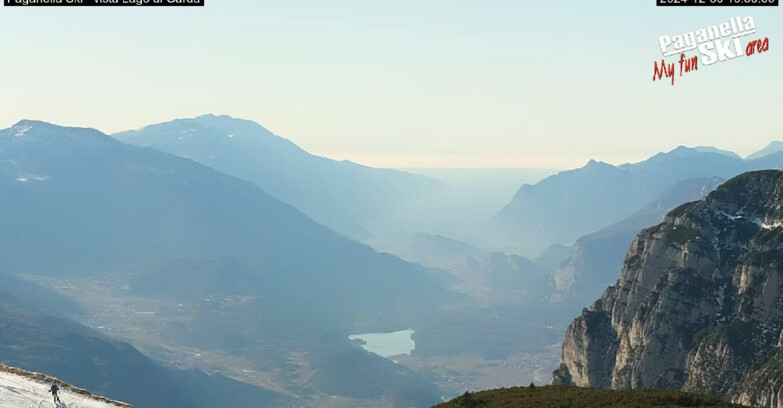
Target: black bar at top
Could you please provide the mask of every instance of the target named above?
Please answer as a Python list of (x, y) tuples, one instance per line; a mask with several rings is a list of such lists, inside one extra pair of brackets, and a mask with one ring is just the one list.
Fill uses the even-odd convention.
[(11, 7), (94, 7), (188, 7), (196, 7), (205, 5), (205, 0), (2, 0), (4, 6)]
[(675, 7), (724, 7), (728, 6), (739, 7), (749, 7), (778, 6), (780, 1), (781, 0), (656, 0), (656, 6)]

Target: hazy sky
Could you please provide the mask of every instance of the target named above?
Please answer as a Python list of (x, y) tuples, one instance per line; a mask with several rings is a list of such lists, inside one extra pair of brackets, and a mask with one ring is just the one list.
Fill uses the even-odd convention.
[[(177, 118), (220, 112), (254, 120), (314, 153), (374, 165), (404, 167), (573, 167), (593, 158), (616, 163), (636, 160), (680, 145), (713, 145), (746, 155), (783, 136), (780, 119), (783, 64), (783, 21), (780, 8), (656, 8), (653, 0), (550, 0), (536, 6), (525, 0), (383, 0), (280, 0), (208, 0), (205, 8), (0, 8), (0, 127), (8, 127), (24, 117), (112, 132)], [(674, 86), (652, 81), (653, 61), (661, 59), (657, 38), (718, 24), (735, 15), (754, 15), (760, 35), (771, 37), (769, 53), (708, 66), (677, 80)]]

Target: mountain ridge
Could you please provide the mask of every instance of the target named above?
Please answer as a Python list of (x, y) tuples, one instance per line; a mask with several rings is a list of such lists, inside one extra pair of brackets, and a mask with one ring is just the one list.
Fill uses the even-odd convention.
[(358, 240), (371, 238), (372, 231), (367, 231), (363, 224), (370, 217), (393, 210), (395, 206), (425, 196), (434, 189), (442, 188), (441, 183), (435, 179), (398, 170), (375, 168), (348, 161), (338, 161), (311, 154), (289, 140), (274, 134), (258, 123), (225, 115), (203, 115), (195, 118), (174, 120), (147, 126), (138, 130), (116, 133), (112, 136), (123, 142), (150, 147), (178, 156), (187, 158), (256, 184), (269, 194), (292, 205), (320, 223)]
[(628, 216), (659, 196), (676, 183), (692, 178), (715, 177), (728, 179), (746, 171), (783, 168), (783, 153), (772, 154), (759, 159), (746, 160), (735, 154), (706, 146), (692, 148), (680, 146), (672, 150), (656, 154), (643, 161), (615, 166), (607, 163), (591, 160), (581, 168), (563, 171), (532, 185), (528, 184), (522, 186), (507, 205), (490, 222), (501, 242), (537, 252), (553, 244), (571, 245), (580, 237), (597, 231)]

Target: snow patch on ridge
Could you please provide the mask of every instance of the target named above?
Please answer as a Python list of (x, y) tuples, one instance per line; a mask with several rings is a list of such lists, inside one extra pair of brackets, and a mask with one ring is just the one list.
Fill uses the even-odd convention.
[(14, 137), (19, 138), (25, 136), (25, 135), (28, 131), (32, 129), (33, 125), (22, 125), (17, 128)]
[(20, 183), (24, 183), (41, 182), (49, 180), (49, 177), (44, 175), (43, 176), (30, 174), (31, 175), (20, 176), (16, 178), (16, 181)]

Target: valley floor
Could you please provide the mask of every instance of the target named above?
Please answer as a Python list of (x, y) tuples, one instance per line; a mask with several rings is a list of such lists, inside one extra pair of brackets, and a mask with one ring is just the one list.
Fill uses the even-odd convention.
[[(79, 302), (85, 313), (74, 318), (106, 334), (129, 342), (156, 360), (181, 369), (198, 369), (207, 372), (217, 372), (250, 384), (283, 393), (307, 387), (313, 372), (301, 353), (258, 343), (251, 354), (260, 356), (256, 361), (229, 351), (183, 343), (171, 334), (170, 327), (190, 327), (199, 309), (208, 303), (231, 304), (231, 299), (213, 299), (203, 304), (156, 300), (133, 295), (117, 280), (82, 278), (61, 279), (27, 275), (25, 278)], [(560, 348), (558, 341), (565, 328), (560, 326), (542, 326), (544, 320), (535, 322), (518, 307), (499, 306), (490, 313), (480, 307), (491, 305), (492, 296), (487, 296), (478, 306), (420, 322), (426, 330), (416, 334), (418, 352), (411, 355), (393, 356), (392, 360), (418, 373), (439, 386), (445, 400), (460, 395), (467, 390), (486, 389), (534, 383), (541, 385), (551, 382), (551, 372), (559, 366)], [(375, 400), (359, 400), (323, 394), (298, 395), (304, 405), (328, 408), (351, 407), (382, 408), (382, 402)], [(273, 356), (283, 357), (284, 363), (264, 363)], [(499, 355), (488, 354), (485, 349), (497, 349)], [(470, 292), (471, 299), (480, 296)], [(481, 327), (480, 334), (475, 327)]]

